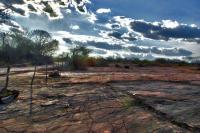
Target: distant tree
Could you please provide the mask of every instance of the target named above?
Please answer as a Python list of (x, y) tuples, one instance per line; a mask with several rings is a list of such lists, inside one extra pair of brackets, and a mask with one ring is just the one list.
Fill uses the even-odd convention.
[(46, 71), (45, 75), (46, 86), (48, 81), (47, 66), (47, 64), (51, 59), (53, 55), (58, 48), (59, 42), (57, 40), (53, 40), (51, 36), (47, 31), (41, 30), (34, 30), (29, 33), (29, 36), (34, 43), (32, 52), (34, 56), (33, 63), (35, 67), (34, 66), (34, 71), (31, 82), (30, 93), (30, 109), (29, 114), (32, 115), (32, 102), (33, 86), (36, 73), (37, 67), (37, 65), (41, 64), (45, 64), (46, 66)]
[(5, 86), (0, 90), (0, 93), (5, 92), (7, 90), (9, 81), (9, 77), (11, 65), (15, 63), (17, 56), (15, 56), (16, 50), (12, 45), (11, 46), (9, 42), (10, 40), (10, 35), (5, 33), (3, 33), (2, 36), (2, 43), (0, 45), (0, 59), (6, 66), (7, 67), (6, 78)]
[(92, 51), (84, 46), (78, 46), (70, 50), (71, 54), (71, 65), (73, 69), (81, 70), (86, 68), (86, 59), (88, 59), (89, 55), (91, 52)]
[(70, 50), (72, 54), (72, 56), (81, 56), (88, 57), (91, 52), (91, 50), (84, 46), (78, 46)]
[(61, 64), (61, 68), (63, 71), (64, 67), (64, 64), (68, 64), (66, 63), (68, 62), (70, 57), (69, 58), (69, 53), (65, 52), (64, 52), (60, 54), (59, 54), (56, 59), (56, 62), (58, 62), (58, 64)]
[(57, 40), (53, 40), (51, 36), (47, 31), (41, 30), (34, 30), (32, 31), (31, 31), (29, 35), (30, 35), (31, 38), (35, 44), (33, 50), (34, 48), (34, 52), (39, 58), (40, 59), (36, 61), (39, 63), (44, 64), (46, 65), (46, 77), (45, 79), (47, 85), (48, 76), (47, 73), (47, 64), (49, 63), (51, 58), (55, 52), (57, 49), (58, 51), (59, 42)]
[(34, 30), (32, 31), (31, 31), (29, 35), (30, 35), (31, 38), (35, 44), (34, 48), (35, 50), (38, 54), (38, 55), (45, 56), (52, 56), (58, 48), (59, 42), (57, 40), (53, 40), (50, 34), (51, 33), (46, 32), (48, 31), (40, 30)]
[(35, 57), (34, 48), (35, 43), (27, 37), (26, 33), (15, 33), (11, 35), (12, 39), (12, 46), (16, 48), (16, 52), (18, 53), (16, 53), (18, 58), (18, 63), (32, 63)]
[[(1, 31), (0, 33), (0, 37), (2, 41), (0, 43), (0, 61), (4, 63), (7, 67), (6, 78), (5, 86), (1, 89), (0, 88), (0, 93), (1, 93), (7, 90), (9, 82), (9, 77), (11, 65), (15, 63), (17, 56), (14, 55), (17, 53), (15, 47), (14, 48), (11, 44), (10, 46), (10, 40), (12, 40), (11, 35), (10, 37), (10, 33), (6, 33), (5, 31)], [(11, 7), (10, 6), (8, 3), (4, 3), (4, 7), (1, 7), (0, 12), (0, 24), (5, 23), (5, 24), (9, 22), (11, 18), (9, 13), (8, 12), (7, 8)]]
[(34, 51), (38, 53), (37, 54), (41, 55), (45, 55), (48, 54), (44, 52), (46, 52), (46, 46), (51, 40), (51, 36), (47, 31), (41, 30), (34, 30), (32, 31), (31, 31), (29, 35), (30, 35), (31, 38), (35, 44), (34, 49), (36, 50)]

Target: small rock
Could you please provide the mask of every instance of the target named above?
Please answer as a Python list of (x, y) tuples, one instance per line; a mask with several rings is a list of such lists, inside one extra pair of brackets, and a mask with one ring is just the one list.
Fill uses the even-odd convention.
[(49, 77), (53, 78), (57, 78), (61, 77), (60, 72), (57, 70), (54, 71), (49, 74)]
[(52, 100), (54, 101), (49, 101), (43, 104), (41, 104), (42, 107), (46, 107), (49, 106), (54, 105), (59, 101), (57, 100)]

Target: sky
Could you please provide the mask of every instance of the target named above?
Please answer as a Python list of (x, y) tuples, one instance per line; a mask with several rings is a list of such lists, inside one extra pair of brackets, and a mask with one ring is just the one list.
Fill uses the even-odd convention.
[(92, 0), (94, 8), (99, 8), (103, 7), (107, 8), (111, 8), (112, 11), (114, 15), (121, 15), (129, 17), (136, 19), (144, 19), (147, 21), (160, 21), (166, 19), (174, 20), (178, 21), (182, 23), (192, 24), (194, 23), (200, 26), (200, 11), (199, 7), (200, 5), (200, 1), (198, 0)]
[[(28, 30), (41, 29), (46, 30), (52, 34), (53, 38), (59, 40), (61, 44), (59, 53), (64, 52), (77, 45), (83, 45), (93, 50), (92, 56), (112, 57), (133, 58), (147, 59), (152, 60), (156, 58), (184, 59), (187, 57), (196, 57), (200, 56), (200, 7), (200, 0), (89, 0), (83, 0), (82, 6), (85, 10), (85, 12), (79, 12), (76, 4), (73, 2), (66, 7), (61, 7), (53, 1), (49, 3), (58, 16), (57, 18), (52, 18), (46, 13), (42, 12), (44, 7), (38, 1), (38, 3), (31, 1), (23, 0), (26, 1), (24, 5), (20, 4), (20, 5), (14, 4), (15, 7), (24, 10), (26, 15), (22, 16), (18, 14), (14, 14), (14, 20), (23, 28), (30, 29)], [(28, 4), (32, 4), (37, 9), (37, 13), (30, 12), (28, 9)], [(62, 0), (67, 1), (69, 0)]]

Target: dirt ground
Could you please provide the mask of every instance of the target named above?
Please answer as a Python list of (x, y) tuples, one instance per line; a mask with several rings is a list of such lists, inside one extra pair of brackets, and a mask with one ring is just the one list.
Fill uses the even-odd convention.
[[(84, 72), (62, 72), (62, 77), (55, 79), (48, 79), (48, 85), (45, 84), (45, 76), (43, 71), (37, 72), (33, 90), (33, 112), (31, 116), (29, 112), (30, 83), (33, 72), (29, 71), (25, 71), (22, 73), (15, 73), (11, 74), (10, 79), (9, 89), (20, 90), (20, 95), (16, 101), (8, 105), (0, 105), (0, 133), (6, 133), (10, 132), (25, 133), (200, 133), (200, 72), (198, 68), (194, 67), (137, 67), (133, 66), (129, 69), (117, 68), (112, 67), (100, 68), (90, 68)], [(3, 74), (0, 77), (0, 86), (3, 86), (5, 78)]]

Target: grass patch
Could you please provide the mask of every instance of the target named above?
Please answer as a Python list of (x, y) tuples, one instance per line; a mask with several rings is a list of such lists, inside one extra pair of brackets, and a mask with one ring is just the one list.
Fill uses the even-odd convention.
[(124, 97), (121, 101), (124, 108), (128, 109), (134, 106), (135, 104), (134, 99), (131, 98), (127, 96), (128, 97)]
[(126, 109), (133, 108), (131, 107), (138, 106), (143, 106), (142, 101), (135, 99), (134, 99), (130, 97), (126, 96), (127, 97), (122, 98), (121, 102), (123, 107)]

